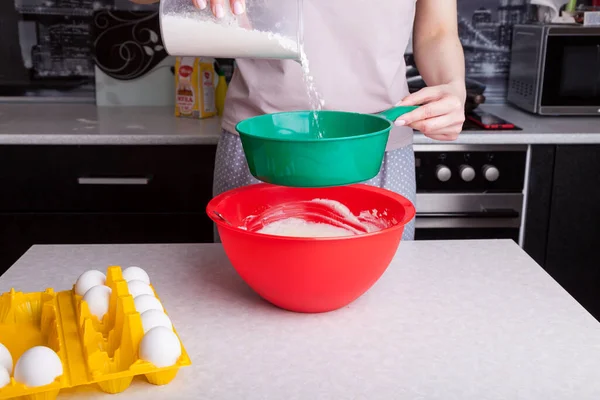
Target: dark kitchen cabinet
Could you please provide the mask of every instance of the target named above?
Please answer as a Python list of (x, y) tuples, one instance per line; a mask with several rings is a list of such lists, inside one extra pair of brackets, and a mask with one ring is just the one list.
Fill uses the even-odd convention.
[(84, 244), (213, 242), (213, 224), (203, 211), (212, 196), (212, 182), (215, 146), (0, 146), (0, 187), (2, 191), (0, 198), (0, 275), (33, 244)]
[(600, 233), (600, 146), (594, 145), (566, 146), (537, 146), (532, 149), (530, 181), (524, 247), (537, 262), (544, 266), (547, 272), (593, 315), (600, 321), (600, 264), (598, 260)]

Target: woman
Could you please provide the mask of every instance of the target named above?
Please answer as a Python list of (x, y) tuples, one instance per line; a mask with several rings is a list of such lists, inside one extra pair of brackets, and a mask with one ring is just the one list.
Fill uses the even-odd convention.
[[(367, 183), (399, 193), (415, 202), (416, 193), (414, 156), (412, 148), (413, 128), (436, 140), (455, 140), (460, 133), (464, 119), (465, 88), (463, 51), (458, 37), (456, 0), (304, 0), (304, 43), (316, 87), (325, 103), (325, 109), (373, 113), (398, 105), (423, 105), (395, 121), (380, 173)], [(239, 137), (235, 133), (235, 125), (243, 119), (266, 113), (311, 109), (300, 65), (293, 61), (240, 59), (228, 92), (223, 119), (223, 132), (217, 148), (213, 194), (217, 195), (225, 191), (257, 182), (251, 175), (247, 166)], [(418, 68), (428, 87), (412, 94), (408, 93), (404, 55), (412, 31), (413, 37), (413, 51)], [(200, 9), (210, 6), (217, 19), (223, 17), (225, 1), (230, 1), (231, 9), (238, 15), (245, 12), (244, 0), (191, 0)], [(404, 240), (414, 239), (414, 222), (404, 229)], [(141, 3), (154, 0), (133, 0)]]

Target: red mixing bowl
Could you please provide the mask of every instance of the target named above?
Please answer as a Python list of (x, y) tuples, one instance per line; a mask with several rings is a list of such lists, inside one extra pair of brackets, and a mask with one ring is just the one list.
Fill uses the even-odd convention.
[[(388, 267), (398, 248), (405, 225), (415, 217), (415, 208), (409, 200), (391, 191), (361, 184), (348, 186), (325, 188), (293, 188), (262, 184), (255, 184), (226, 192), (211, 200), (207, 207), (208, 216), (217, 224), (220, 237), (226, 253), (233, 266), (246, 283), (264, 299), (279, 307), (290, 311), (311, 313), (332, 311), (348, 305), (370, 289)], [(293, 201), (312, 200), (317, 198), (335, 200), (345, 205), (356, 215), (363, 211), (376, 209), (381, 214), (385, 212), (385, 218), (395, 225), (380, 231), (348, 237), (311, 238), (284, 237), (255, 233), (239, 228), (247, 216), (259, 214), (270, 206)], [(214, 215), (216, 210), (234, 226), (229, 225)]]

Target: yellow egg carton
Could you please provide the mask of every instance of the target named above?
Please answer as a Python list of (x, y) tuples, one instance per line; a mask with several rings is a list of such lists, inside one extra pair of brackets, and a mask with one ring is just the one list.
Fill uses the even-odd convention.
[(16, 382), (12, 377), (9, 385), (0, 389), (0, 400), (18, 398), (25, 400), (54, 400), (62, 389), (97, 383), (102, 391), (113, 394), (126, 391), (135, 376), (144, 375), (150, 384), (163, 385), (170, 383), (176, 376), (180, 367), (191, 365), (191, 361), (182, 344), (182, 354), (175, 365), (159, 369), (152, 364), (139, 359), (138, 353), (139, 345), (144, 335), (140, 314), (135, 309), (133, 297), (129, 294), (127, 282), (123, 280), (121, 267), (108, 267), (106, 285), (112, 289), (109, 306), (109, 311), (101, 321), (90, 313), (87, 303), (72, 290), (55, 293), (52, 289), (40, 292), (26, 294), (13, 290), (0, 296), (0, 342), (10, 350), (15, 365), (21, 355), (31, 347), (42, 345), (53, 349), (61, 359), (63, 367), (63, 375), (47, 386), (31, 388)]

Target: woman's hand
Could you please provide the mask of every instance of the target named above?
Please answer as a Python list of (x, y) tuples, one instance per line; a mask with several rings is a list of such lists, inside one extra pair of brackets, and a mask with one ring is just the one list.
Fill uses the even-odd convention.
[(423, 133), (426, 136), (436, 140), (447, 141), (456, 140), (462, 130), (462, 126), (465, 119), (464, 105), (466, 96), (466, 91), (464, 82), (460, 82), (423, 88), (417, 92), (411, 94), (402, 100), (398, 105), (407, 106), (420, 105), (422, 106), (413, 111), (402, 116), (394, 122), (399, 126), (408, 126)]
[[(218, 18), (222, 18), (224, 15), (224, 10), (223, 5), (226, 0), (190, 0), (197, 8), (204, 9), (208, 6), (208, 1), (209, 1), (213, 14)], [(229, 0), (230, 2), (231, 9), (235, 15), (242, 15), (245, 11), (245, 0)], [(133, 2), (139, 4), (150, 4), (159, 2), (159, 0), (130, 0)]]
[(218, 18), (222, 18), (224, 15), (224, 1), (230, 1), (231, 9), (235, 15), (242, 15), (245, 11), (245, 0), (192, 0), (195, 6), (201, 9), (205, 9), (210, 2), (211, 9), (214, 15)]

